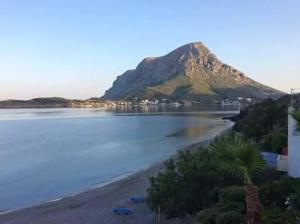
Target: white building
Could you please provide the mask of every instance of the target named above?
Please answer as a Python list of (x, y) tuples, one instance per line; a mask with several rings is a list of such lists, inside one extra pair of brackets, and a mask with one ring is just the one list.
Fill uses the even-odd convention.
[(246, 101), (250, 103), (253, 101), (252, 98), (246, 98)]
[[(288, 117), (288, 174), (293, 177), (300, 177), (300, 133), (296, 132), (296, 129), (297, 123), (289, 113)], [(289, 108), (289, 112), (290, 114), (293, 110), (293, 108)]]

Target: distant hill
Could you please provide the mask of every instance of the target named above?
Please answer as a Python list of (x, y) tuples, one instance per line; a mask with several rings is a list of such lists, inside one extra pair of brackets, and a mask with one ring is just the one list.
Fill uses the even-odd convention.
[(28, 100), (8, 100), (0, 101), (0, 109), (11, 108), (16, 108), (14, 109), (23, 108), (46, 108), (65, 107), (85, 107), (89, 106), (91, 107), (96, 106), (100, 106), (103, 102), (101, 99), (97, 98), (93, 98), (86, 100), (74, 100), (57, 97), (51, 97), (47, 98), (36, 98)]
[[(276, 100), (268, 99), (256, 104), (251, 105), (245, 108), (241, 111), (239, 115), (232, 117), (231, 120), (235, 122), (234, 129), (242, 134), (249, 139), (253, 139), (261, 146), (262, 150), (275, 152), (281, 154), (282, 148), (287, 146), (288, 136), (288, 108), (291, 104), (291, 95), (286, 95)], [(296, 95), (293, 95), (293, 105), (298, 108), (300, 107), (300, 94)]]
[(112, 100), (129, 99), (134, 97), (145, 98), (170, 98), (178, 100), (195, 100), (201, 102), (216, 102), (226, 99), (235, 99), (238, 97), (249, 97), (258, 100), (262, 100), (268, 98), (276, 99), (284, 94), (282, 92), (259, 83), (251, 79), (236, 69), (228, 65), (223, 63), (200, 42), (194, 42), (178, 48), (166, 55), (161, 57), (156, 57), (146, 58), (138, 65), (136, 69), (127, 71), (115, 80), (112, 87), (104, 93), (103, 98)]

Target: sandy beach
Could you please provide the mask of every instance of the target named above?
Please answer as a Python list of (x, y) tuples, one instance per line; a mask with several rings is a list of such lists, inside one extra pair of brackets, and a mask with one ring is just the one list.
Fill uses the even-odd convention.
[[(154, 175), (163, 168), (163, 162), (159, 162), (146, 169), (125, 178), (102, 187), (97, 188), (69, 197), (35, 206), (6, 213), (0, 215), (0, 223), (3, 224), (100, 224), (117, 224), (122, 223), (127, 224), (145, 224), (156, 223), (156, 215), (147, 208), (145, 203), (132, 203), (129, 198), (135, 195), (146, 195), (146, 190), (149, 185), (148, 177)], [(202, 136), (202, 141), (198, 143), (180, 150), (195, 150), (201, 146), (206, 144), (217, 136), (231, 128), (233, 124), (227, 120), (224, 127), (215, 130), (205, 136)], [(131, 215), (123, 216), (112, 214), (112, 209), (116, 207), (125, 207), (129, 208), (133, 211)], [(162, 219), (161, 223), (169, 224), (184, 223), (190, 223), (190, 220), (166, 220)]]

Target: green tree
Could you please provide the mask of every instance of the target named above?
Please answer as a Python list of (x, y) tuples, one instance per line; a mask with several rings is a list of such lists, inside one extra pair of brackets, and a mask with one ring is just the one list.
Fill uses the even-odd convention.
[(281, 154), (283, 146), (287, 146), (288, 138), (287, 132), (286, 130), (281, 128), (278, 128), (271, 131), (263, 137), (261, 146), (264, 151), (272, 151), (272, 152)]
[(219, 138), (210, 145), (209, 148), (214, 154), (222, 169), (229, 174), (240, 178), (244, 183), (246, 191), (246, 205), (247, 217), (246, 215), (247, 224), (261, 224), (261, 204), (259, 199), (258, 188), (254, 184), (252, 180), (256, 176), (261, 174), (265, 168), (265, 162), (260, 155), (256, 145), (253, 141), (245, 140), (241, 137), (237, 135), (227, 135)]
[(300, 110), (298, 109), (294, 109), (294, 110), (291, 114), (294, 119), (296, 120), (297, 124), (297, 131), (300, 132)]
[(229, 185), (242, 184), (239, 179), (221, 171), (218, 164), (214, 160), (211, 153), (207, 150), (203, 148), (194, 153), (191, 153), (187, 151), (180, 153), (177, 159), (172, 159), (165, 163), (165, 169), (156, 176), (149, 178), (150, 182), (150, 186), (148, 189), (147, 205), (155, 212), (160, 208), (160, 212), (168, 218), (183, 217), (187, 215), (193, 216), (206, 207), (210, 206), (211, 202), (211, 194), (216, 187), (231, 186)]
[(287, 108), (290, 102), (290, 96), (285, 96), (277, 100), (271, 100), (269, 99), (259, 103), (250, 106), (243, 109), (240, 114), (232, 118), (235, 123), (234, 129), (243, 135), (244, 137), (253, 139), (262, 147), (264, 151), (272, 151), (277, 153), (281, 153), (282, 148), (287, 146), (287, 130), (288, 132), (287, 123), (287, 114), (288, 116)]

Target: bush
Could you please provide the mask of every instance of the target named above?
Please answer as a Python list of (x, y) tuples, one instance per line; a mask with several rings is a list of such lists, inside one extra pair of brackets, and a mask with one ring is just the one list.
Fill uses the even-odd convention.
[(199, 212), (196, 218), (195, 224), (240, 224), (245, 222), (245, 217), (244, 219), (245, 213), (245, 189), (240, 186), (229, 186), (231, 187), (226, 187), (219, 190), (219, 195), (218, 202), (207, 208)]
[(261, 186), (260, 189), (260, 196), (261, 200), (263, 203), (264, 207), (268, 208), (277, 207), (275, 208), (286, 209), (292, 209), (292, 208), (297, 210), (300, 209), (300, 180), (288, 177), (283, 177), (278, 181), (268, 182)]
[(265, 209), (263, 212), (262, 220), (262, 224), (295, 224), (299, 223), (300, 219), (300, 212), (295, 210), (283, 210), (279, 208), (274, 208), (270, 209)]
[(219, 200), (223, 202), (230, 202), (234, 201), (235, 202), (239, 202), (243, 203), (245, 199), (245, 189), (243, 187), (239, 186), (229, 186), (231, 187), (227, 187), (220, 190), (219, 196)]
[(260, 176), (257, 176), (253, 178), (253, 183), (254, 181), (255, 185), (260, 186), (265, 184), (269, 182), (275, 181), (279, 181), (282, 177), (282, 172), (280, 172), (273, 168), (267, 167), (266, 168), (262, 173)]
[(245, 223), (245, 217), (244, 219), (245, 213), (244, 204), (235, 202), (231, 202), (229, 203), (219, 203), (213, 206), (206, 209), (200, 211), (197, 216), (195, 220), (195, 224), (240, 224)]
[(287, 146), (287, 118), (288, 114), (287, 109), (289, 102), (290, 102), (289, 97), (285, 96), (277, 100), (266, 100), (260, 103), (255, 104), (248, 107), (242, 110), (240, 114), (232, 118), (235, 122), (234, 129), (239, 132), (243, 134), (247, 138), (252, 138), (263, 147), (263, 150), (267, 150), (279, 153), (283, 147)]
[(221, 171), (209, 151), (205, 149), (201, 149), (192, 155), (190, 152), (181, 152), (176, 160), (170, 159), (165, 165), (165, 170), (161, 172), (155, 177), (150, 177), (150, 186), (148, 190), (147, 204), (153, 211), (157, 211), (158, 207), (160, 207), (160, 211), (168, 218), (183, 217), (188, 214), (192, 215), (209, 206), (214, 202), (213, 195), (214, 190), (219, 187), (229, 186), (235, 184), (240, 184), (240, 180), (230, 176)]
[(264, 208), (263, 215), (263, 223), (268, 224), (294, 224), (300, 222), (300, 180), (288, 177), (282, 177), (280, 180), (266, 183), (260, 187), (260, 196), (263, 203)]
[(232, 211), (225, 212), (221, 213), (216, 216), (216, 224), (241, 224), (245, 222), (244, 219), (244, 215), (237, 211), (232, 210)]
[(288, 139), (287, 133), (285, 129), (277, 129), (272, 131), (263, 137), (262, 142), (262, 146), (263, 150), (267, 150), (276, 153), (281, 154), (282, 152), (282, 148), (287, 145)]

